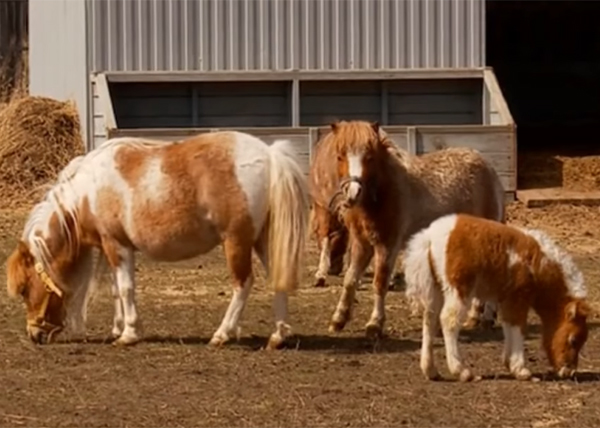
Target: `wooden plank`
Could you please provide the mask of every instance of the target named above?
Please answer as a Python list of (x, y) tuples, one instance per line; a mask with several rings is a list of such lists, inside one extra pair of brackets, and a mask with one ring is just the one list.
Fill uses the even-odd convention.
[(428, 114), (445, 113), (473, 113), (480, 109), (479, 98), (476, 94), (464, 93), (459, 94), (407, 94), (401, 95), (391, 94), (389, 97), (390, 103), (389, 107), (391, 115), (422, 113)]
[(104, 117), (104, 126), (109, 129), (113, 129), (117, 127), (117, 124), (113, 107), (111, 94), (109, 90), (108, 83), (105, 75), (99, 74), (94, 80), (96, 88), (95, 89), (99, 100), (99, 104), (100, 110)]
[(474, 79), (453, 79), (441, 80), (429, 79), (407, 80), (400, 80), (388, 81), (388, 88), (390, 95), (433, 94), (431, 95), (454, 94), (476, 94), (481, 93), (481, 89), (484, 84), (482, 77)]
[(485, 81), (482, 84), (482, 124), (487, 125), (491, 124), (491, 97)]
[(534, 189), (520, 190), (516, 192), (517, 199), (523, 203), (529, 208), (541, 207), (553, 204), (583, 205), (588, 206), (600, 206), (600, 191), (587, 191), (583, 192), (570, 190), (561, 188), (547, 188), (545, 189)]
[(199, 116), (203, 116), (207, 117), (214, 116), (239, 116), (243, 115), (248, 116), (281, 116), (285, 122), (289, 121), (288, 114), (291, 106), (286, 96), (254, 96), (218, 97), (208, 96), (200, 94), (198, 102)]
[(470, 113), (437, 113), (433, 114), (423, 113), (414, 113), (390, 114), (389, 123), (395, 125), (413, 126), (418, 125), (444, 125), (448, 126), (459, 125), (475, 125), (479, 123), (478, 116), (475, 112)]
[[(202, 133), (211, 132), (211, 128), (193, 128), (189, 127), (173, 128), (159, 128), (147, 127), (149, 128), (125, 129), (119, 129), (113, 130), (110, 134), (111, 139), (117, 136), (121, 137), (141, 135), (149, 136), (151, 138), (161, 137), (178, 138), (184, 138)], [(277, 127), (263, 127), (259, 128), (249, 127), (232, 127), (225, 129), (227, 130), (244, 132), (261, 137), (265, 135), (275, 134), (280, 135), (284, 138), (291, 135), (307, 135), (309, 129), (305, 128)]]
[(313, 116), (315, 115), (328, 116), (350, 114), (375, 114), (380, 115), (381, 101), (379, 94), (375, 95), (364, 95), (360, 96), (354, 95), (309, 96), (301, 96), (300, 105), (301, 116)]
[(417, 139), (418, 139), (416, 127), (410, 126), (406, 129), (406, 131), (407, 151), (410, 156), (414, 156), (417, 155), (418, 151), (417, 145), (418, 143)]
[(315, 126), (320, 127), (329, 124), (338, 120), (355, 120), (378, 121), (380, 120), (380, 115), (378, 111), (374, 113), (346, 113), (342, 115), (337, 115), (333, 113), (328, 116), (318, 115), (305, 115), (305, 114), (301, 116), (301, 126)]
[(471, 79), (483, 77), (484, 68), (458, 69), (445, 69), (441, 68), (423, 69), (407, 69), (379, 70), (375, 71), (367, 70), (329, 71), (324, 70), (314, 71), (310, 70), (302, 71), (297, 70), (283, 71), (230, 71), (214, 72), (176, 71), (164, 72), (160, 71), (134, 72), (111, 72), (99, 73), (106, 75), (109, 82), (207, 82), (230, 81), (291, 81), (295, 79), (302, 80), (390, 80), (405, 79), (409, 80), (416, 79)]
[(291, 125), (295, 127), (300, 126), (300, 86), (299, 82), (296, 78), (292, 83), (291, 88), (291, 97), (290, 101), (291, 105), (290, 107), (291, 111)]
[(388, 82), (382, 80), (381, 85), (380, 105), (381, 123), (383, 125), (387, 125), (389, 122), (389, 109), (390, 103), (389, 99)]
[(348, 96), (360, 96), (362, 95), (375, 96), (379, 97), (380, 93), (380, 85), (381, 81), (310, 81), (308, 82), (300, 82), (300, 93), (301, 97), (320, 95), (325, 96), (343, 95)]
[(488, 89), (490, 94), (491, 104), (495, 106), (498, 110), (502, 119), (503, 124), (514, 124), (514, 121), (503, 95), (495, 75), (491, 68), (487, 67), (484, 72), (484, 82)]
[(409, 150), (408, 143), (407, 133), (405, 132), (387, 132), (389, 138), (400, 148), (407, 151)]
[(513, 155), (514, 151), (512, 137), (512, 133), (507, 131), (492, 133), (467, 134), (457, 133), (432, 133), (423, 128), (419, 128), (418, 137), (418, 153), (424, 153), (447, 147), (469, 147), (484, 152), (504, 153)]

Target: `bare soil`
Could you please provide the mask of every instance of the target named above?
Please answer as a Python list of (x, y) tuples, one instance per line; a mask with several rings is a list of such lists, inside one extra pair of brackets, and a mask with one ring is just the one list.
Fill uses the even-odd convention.
[[(389, 292), (387, 302), (387, 336), (377, 344), (365, 339), (363, 328), (371, 309), (371, 293), (367, 277), (359, 294), (355, 318), (341, 335), (330, 335), (326, 328), (339, 294), (341, 278), (332, 278), (332, 287), (313, 290), (310, 285), (317, 259), (313, 243), (302, 288), (290, 300), (290, 320), (297, 336), (287, 349), (272, 352), (262, 349), (273, 329), (271, 301), (272, 293), (265, 287), (262, 269), (256, 263), (258, 279), (243, 317), (241, 339), (215, 351), (206, 345), (227, 307), (231, 289), (221, 249), (193, 260), (169, 264), (138, 260), (138, 300), (146, 340), (130, 348), (112, 347), (109, 338), (113, 309), (107, 286), (101, 289), (92, 303), (88, 323), (88, 342), (66, 341), (51, 345), (33, 346), (25, 336), (22, 304), (0, 293), (0, 426), (104, 427), (247, 426), (315, 427), (428, 426), (484, 427), (519, 426), (600, 426), (600, 333), (597, 315), (591, 319), (591, 333), (580, 363), (581, 374), (574, 380), (557, 381), (547, 374), (548, 364), (540, 348), (538, 319), (533, 316), (526, 345), (529, 364), (541, 379), (538, 383), (512, 380), (501, 364), (502, 334), (498, 327), (491, 332), (464, 331), (461, 336), (461, 351), (483, 380), (463, 385), (448, 376), (441, 337), (437, 339), (436, 362), (446, 381), (432, 382), (424, 379), (419, 369), (420, 317), (411, 317), (402, 290)], [(600, 208), (561, 207), (527, 210), (515, 204), (510, 209), (510, 222), (544, 228), (574, 254), (586, 276), (592, 302), (600, 302), (598, 257)], [(14, 246), (24, 221), (25, 212), (0, 212), (0, 282), (5, 283), (5, 259)]]

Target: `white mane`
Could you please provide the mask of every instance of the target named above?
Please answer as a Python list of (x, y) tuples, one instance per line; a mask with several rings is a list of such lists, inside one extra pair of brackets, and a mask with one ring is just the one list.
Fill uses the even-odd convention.
[(583, 275), (574, 262), (570, 254), (563, 250), (545, 233), (540, 230), (521, 227), (517, 227), (517, 229), (536, 240), (545, 256), (549, 260), (556, 263), (560, 266), (570, 295), (575, 298), (586, 298), (587, 292)]

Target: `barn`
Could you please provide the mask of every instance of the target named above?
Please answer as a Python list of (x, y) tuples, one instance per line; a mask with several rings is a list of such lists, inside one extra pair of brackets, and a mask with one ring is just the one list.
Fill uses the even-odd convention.
[[(541, 131), (547, 136), (571, 134), (574, 127), (591, 120), (594, 102), (590, 91), (588, 103), (574, 105), (565, 117), (564, 99), (570, 90), (546, 91), (558, 79), (570, 79), (576, 74), (568, 58), (585, 48), (569, 49), (568, 36), (553, 31), (551, 24), (567, 13), (581, 23), (593, 15), (594, 2), (536, 2), (461, 0), (89, 0), (76, 2), (71, 0), (30, 0), (30, 93), (77, 100), (89, 149), (111, 137), (132, 135), (174, 140), (191, 134), (227, 128), (245, 130), (270, 140), (284, 136), (293, 140), (308, 170), (311, 148), (331, 120), (360, 118), (380, 121), (398, 144), (416, 155), (447, 146), (470, 146), (481, 150), (501, 175), (509, 199), (517, 190), (517, 123), (519, 127), (519, 146), (535, 147)], [(551, 36), (562, 40), (551, 49), (545, 41)], [(558, 49), (562, 59), (551, 58)], [(579, 62), (579, 75), (587, 72)], [(565, 65), (558, 70), (551, 61)], [(525, 37), (524, 30), (535, 22)]]

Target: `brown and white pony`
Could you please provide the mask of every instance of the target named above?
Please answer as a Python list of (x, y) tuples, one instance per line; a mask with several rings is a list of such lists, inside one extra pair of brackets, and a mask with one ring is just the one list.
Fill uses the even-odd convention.
[(309, 202), (306, 181), (291, 144), (283, 139), (268, 145), (254, 136), (237, 132), (214, 132), (171, 143), (134, 138), (118, 138), (110, 140), (84, 156), (76, 158), (61, 172), (57, 181), (31, 212), (18, 245), (7, 262), (7, 287), (10, 295), (22, 297), (26, 305), (27, 329), (30, 338), (37, 343), (48, 341), (66, 326), (79, 330), (85, 321), (85, 311), (95, 272), (94, 253), (100, 253), (99, 261), (107, 262), (114, 275), (113, 293), (115, 305), (113, 333), (117, 344), (133, 344), (140, 340), (138, 309), (135, 300), (134, 253), (140, 252), (155, 260), (176, 261), (207, 253), (222, 243), (234, 285), (233, 296), (222, 322), (212, 337), (211, 345), (221, 345), (235, 334), (253, 282), (251, 256), (254, 249), (265, 268), (275, 290), (274, 305), (276, 330), (270, 338), (269, 347), (278, 347), (290, 333), (287, 321), (287, 293), (297, 287), (301, 270), (308, 218)]
[(472, 380), (473, 374), (463, 363), (458, 350), (458, 335), (469, 301), (474, 297), (498, 302), (504, 335), (503, 362), (515, 378), (526, 380), (531, 378), (531, 372), (525, 366), (523, 333), (530, 307), (538, 314), (541, 320), (543, 345), (552, 366), (560, 377), (571, 377), (577, 368), (579, 352), (587, 340), (588, 330), (586, 320), (589, 312), (583, 275), (569, 256), (541, 231), (514, 227), (473, 216), (451, 214), (438, 219), (412, 237), (407, 247), (404, 260), (407, 287), (406, 296), (423, 309), (423, 321), (421, 369), (427, 378), (434, 379), (439, 376), (434, 364), (432, 340), (440, 320), (443, 334), (449, 371), (463, 381)]
[[(351, 315), (357, 285), (374, 254), (374, 280), (375, 301), (372, 314), (367, 326), (367, 334), (380, 334), (384, 324), (385, 314), (384, 303), (390, 276), (399, 253), (404, 247), (409, 237), (440, 216), (454, 212), (463, 212), (503, 222), (505, 215), (503, 187), (496, 172), (477, 151), (465, 148), (454, 148), (441, 150), (420, 156), (411, 156), (392, 142), (378, 124), (364, 121), (343, 121), (331, 124), (331, 132), (319, 142), (316, 148), (310, 175), (310, 188), (312, 199), (313, 221), (316, 225), (317, 239), (321, 246), (321, 260), (316, 276), (318, 281), (324, 280), (329, 267), (328, 256), (331, 233), (346, 227), (350, 236), (350, 262), (344, 278), (343, 291), (330, 324), (330, 330), (334, 332), (343, 329)], [(494, 316), (493, 309), (486, 305), (488, 319)], [(335, 218), (338, 212), (343, 220), (338, 225)]]

